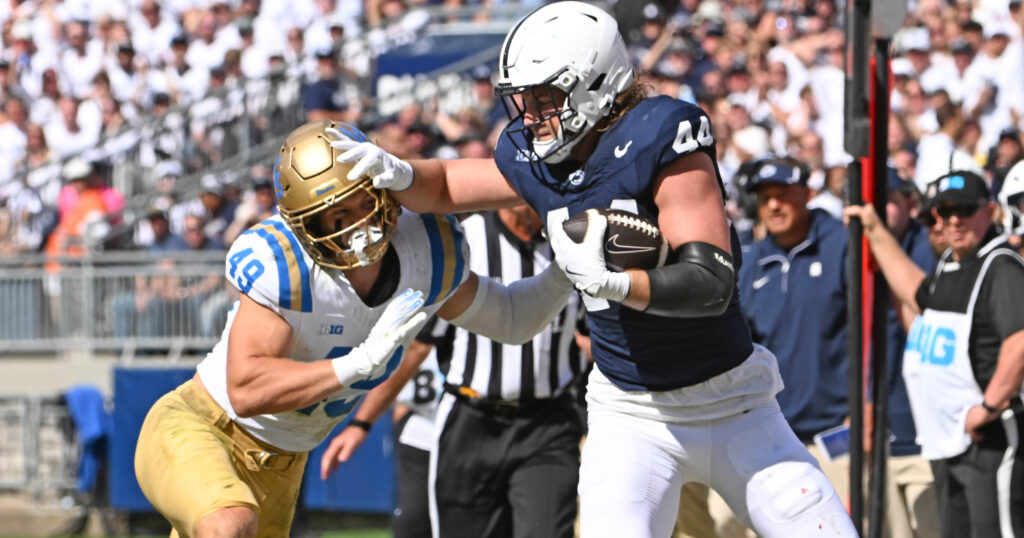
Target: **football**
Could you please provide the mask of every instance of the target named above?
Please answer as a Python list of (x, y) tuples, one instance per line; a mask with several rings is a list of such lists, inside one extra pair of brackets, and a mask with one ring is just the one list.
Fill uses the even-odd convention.
[[(614, 209), (597, 209), (598, 212), (606, 217), (608, 224), (605, 235), (603, 251), (606, 265), (612, 270), (621, 271), (628, 269), (652, 269), (663, 265), (668, 254), (669, 248), (667, 243), (656, 224), (631, 212)], [(563, 223), (563, 228), (569, 238), (578, 243), (581, 242), (586, 233), (588, 225), (587, 212), (576, 213)]]

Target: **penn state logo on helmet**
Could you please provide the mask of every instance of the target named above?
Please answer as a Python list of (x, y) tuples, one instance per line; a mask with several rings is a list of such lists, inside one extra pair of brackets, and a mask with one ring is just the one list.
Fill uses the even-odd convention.
[[(511, 120), (505, 132), (522, 134), (538, 158), (549, 163), (558, 163), (568, 157), (572, 148), (603, 118), (610, 113), (616, 97), (634, 81), (634, 74), (628, 53), (614, 18), (598, 7), (578, 1), (562, 1), (545, 5), (523, 18), (508, 34), (502, 46), (496, 92), (500, 95)], [(553, 104), (552, 110), (526, 125), (524, 94), (531, 92), (529, 99)], [(541, 139), (535, 136), (530, 127), (554, 118), (558, 118), (554, 133)]]
[[(336, 160), (340, 152), (329, 145), (339, 134), (360, 142), (369, 140), (360, 130), (344, 123), (323, 120), (307, 124), (292, 131), (284, 140), (275, 168), (274, 184), (280, 213), (314, 261), (320, 265), (340, 269), (349, 269), (373, 264), (384, 255), (395, 227), (400, 209), (387, 192), (373, 188), (372, 179), (367, 175), (353, 182), (345, 178), (353, 164), (340, 163)], [(342, 227), (323, 222), (322, 213), (346, 200), (366, 196), (368, 201), (358, 206), (367, 208), (367, 214)]]

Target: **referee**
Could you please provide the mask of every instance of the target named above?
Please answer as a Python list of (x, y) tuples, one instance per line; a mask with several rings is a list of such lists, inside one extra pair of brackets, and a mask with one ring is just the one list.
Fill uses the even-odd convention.
[[(531, 342), (521, 346), (503, 345), (452, 326), (453, 348), (450, 362), (440, 364), (445, 375), (444, 394), (437, 409), (436, 436), (430, 463), (430, 499), (432, 534), (436, 537), (573, 537), (582, 428), (573, 393), (574, 383), (585, 371), (589, 362), (575, 345), (576, 303), (574, 296), (560, 316)], [(523, 206), (470, 216), (462, 223), (472, 255), (471, 270), (507, 283), (539, 273), (551, 262), (551, 251), (540, 236), (542, 221), (532, 209)]]

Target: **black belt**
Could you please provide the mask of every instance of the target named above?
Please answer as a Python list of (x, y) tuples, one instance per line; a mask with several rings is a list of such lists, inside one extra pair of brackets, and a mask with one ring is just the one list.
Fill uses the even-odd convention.
[(567, 391), (550, 398), (534, 398), (522, 400), (508, 400), (489, 398), (481, 396), (474, 389), (445, 383), (444, 390), (455, 397), (459, 401), (486, 413), (508, 418), (532, 415), (549, 407), (554, 403), (562, 400)]

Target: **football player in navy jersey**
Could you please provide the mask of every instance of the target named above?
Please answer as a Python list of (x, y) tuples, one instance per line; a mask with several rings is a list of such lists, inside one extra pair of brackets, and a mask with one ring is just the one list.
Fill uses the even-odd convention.
[[(340, 140), (333, 145), (345, 151), (338, 160), (353, 164), (352, 178), (368, 173), (378, 188), (389, 188), (400, 202), (417, 211), (458, 212), (528, 203), (544, 217), (557, 262), (582, 294), (588, 311), (595, 368), (588, 381), (589, 437), (583, 452), (580, 483), (582, 536), (668, 536), (674, 525), (681, 485), (694, 480), (715, 488), (739, 517), (761, 536), (855, 536), (855, 530), (832, 486), (787, 425), (773, 396), (782, 388), (774, 355), (752, 342), (734, 292), (740, 245), (727, 220), (710, 121), (700, 107), (667, 97), (647, 97), (648, 87), (637, 81), (615, 21), (599, 8), (581, 2), (567, 1), (545, 5), (518, 22), (508, 34), (501, 50), (497, 91), (503, 98), (511, 119), (492, 159), (401, 161), (372, 144)], [(654, 270), (611, 271), (604, 263), (602, 245), (607, 221), (596, 212), (588, 212), (588, 233), (579, 245), (567, 237), (560, 223), (580, 211), (609, 207), (628, 210), (657, 222), (673, 251), (667, 264)]]

